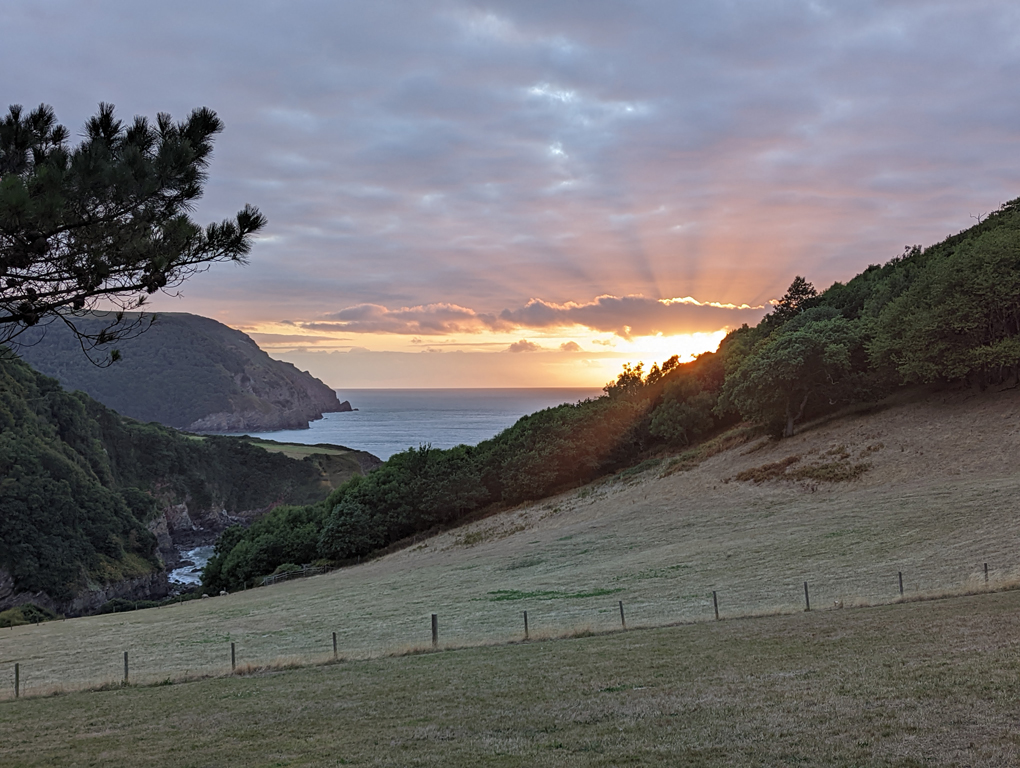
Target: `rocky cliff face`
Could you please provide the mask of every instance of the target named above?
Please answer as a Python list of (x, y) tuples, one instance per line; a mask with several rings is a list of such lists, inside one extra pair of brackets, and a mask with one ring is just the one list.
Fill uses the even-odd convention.
[(95, 585), (81, 591), (70, 601), (58, 602), (44, 592), (15, 592), (12, 575), (0, 567), (0, 611), (21, 605), (34, 604), (67, 616), (79, 616), (93, 613), (108, 601), (118, 598), (130, 600), (145, 600), (160, 599), (169, 595), (169, 585), (166, 572), (158, 571), (137, 578), (121, 580), (107, 585)]
[(334, 390), (305, 372), (300, 371), (290, 363), (272, 361), (276, 364), (272, 369), (258, 366), (255, 370), (236, 373), (233, 378), (235, 392), (231, 396), (231, 410), (213, 413), (192, 422), (184, 429), (195, 432), (259, 432), (288, 429), (307, 429), (310, 421), (321, 419), (324, 413), (351, 411), (352, 407), (348, 401), (340, 403)]
[[(19, 339), (18, 355), (40, 372), (58, 379), (66, 389), (83, 391), (118, 413), (145, 422), (153, 421), (175, 428), (198, 432), (253, 432), (306, 428), (325, 413), (352, 410), (350, 403), (341, 403), (332, 388), (292, 364), (272, 359), (247, 335), (211, 319), (183, 313), (158, 314), (156, 322), (140, 336), (115, 343), (122, 359), (107, 368), (99, 368), (86, 359), (73, 335), (58, 324), (32, 329)], [(97, 313), (78, 322), (85, 331), (97, 331), (111, 322), (107, 314)], [(132, 322), (134, 318), (129, 312), (124, 322)]]
[(203, 508), (189, 501), (177, 503), (164, 501), (161, 514), (149, 523), (148, 528), (157, 538), (157, 550), (167, 572), (177, 567), (180, 561), (180, 550), (213, 544), (225, 529), (235, 524), (248, 525), (277, 505), (271, 504), (260, 508), (241, 510), (226, 510), (219, 505)]

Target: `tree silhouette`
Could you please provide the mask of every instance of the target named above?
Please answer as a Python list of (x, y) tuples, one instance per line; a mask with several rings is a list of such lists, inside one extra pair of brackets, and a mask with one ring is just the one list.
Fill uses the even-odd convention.
[[(154, 125), (137, 116), (128, 127), (115, 117), (113, 105), (100, 104), (97, 114), (86, 122), (84, 139), (74, 147), (68, 145), (69, 130), (57, 123), (53, 109), (45, 104), (28, 113), (14, 104), (0, 123), (0, 343), (9, 342), (30, 326), (59, 319), (72, 328), (86, 351), (144, 329), (145, 321), (124, 322), (122, 311), (142, 307), (148, 295), (180, 285), (187, 278), (218, 261), (244, 262), (252, 246), (252, 237), (266, 222), (259, 210), (247, 204), (234, 218), (200, 228), (188, 215), (201, 195), (214, 137), (224, 127), (214, 112), (206, 108), (195, 109), (186, 120), (175, 124), (168, 114), (159, 114)], [(103, 306), (119, 310), (99, 333), (79, 332), (74, 319)]]

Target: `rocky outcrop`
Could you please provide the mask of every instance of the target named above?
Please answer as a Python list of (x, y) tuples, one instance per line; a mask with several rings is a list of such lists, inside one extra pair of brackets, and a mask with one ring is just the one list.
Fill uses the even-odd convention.
[(105, 585), (91, 585), (77, 594), (72, 600), (65, 602), (58, 602), (44, 592), (15, 592), (13, 578), (6, 570), (0, 568), (0, 611), (26, 604), (34, 604), (59, 614), (70, 616), (78, 616), (93, 613), (108, 601), (118, 598), (129, 600), (156, 600), (166, 597), (169, 593), (169, 585), (166, 572), (161, 570), (139, 577), (124, 580)]
[(321, 419), (324, 413), (353, 411), (349, 401), (340, 402), (334, 390), (289, 363), (274, 361), (277, 365), (273, 371), (261, 370), (251, 375), (247, 372), (237, 373), (233, 378), (237, 394), (230, 397), (233, 409), (210, 414), (187, 425), (185, 430), (195, 432), (261, 432), (288, 429), (307, 429), (310, 421)]
[(180, 550), (212, 544), (225, 529), (236, 524), (249, 525), (256, 519), (273, 508), (276, 504), (254, 509), (229, 511), (217, 505), (207, 509), (193, 508), (189, 502), (175, 503), (164, 501), (163, 512), (148, 525), (148, 529), (156, 536), (159, 555), (168, 571), (178, 567), (180, 560)]
[(171, 570), (179, 565), (180, 559), (179, 552), (170, 534), (165, 513), (149, 523), (148, 529), (157, 539), (157, 553), (166, 570)]

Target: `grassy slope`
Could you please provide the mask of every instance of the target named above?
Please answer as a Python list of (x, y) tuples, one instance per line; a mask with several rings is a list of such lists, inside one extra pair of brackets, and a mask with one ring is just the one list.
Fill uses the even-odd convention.
[(78, 765), (247, 766), (321, 765), (408, 766), (810, 765), (815, 766), (1015, 765), (1020, 756), (1015, 717), (1020, 688), (1017, 638), (1020, 634), (1020, 591), (942, 601), (738, 620), (541, 643), (529, 643), (307, 668), (287, 672), (205, 680), (183, 685), (125, 689), (0, 703), (0, 759), (8, 766)]
[[(718, 590), (723, 616), (801, 609), (803, 579), (811, 582), (814, 607), (894, 600), (897, 571), (903, 571), (907, 593), (980, 585), (982, 563), (989, 562), (993, 583), (1015, 581), (1020, 571), (1020, 532), (1013, 510), (1020, 485), (1020, 392), (938, 395), (813, 427), (791, 441), (746, 445), (714, 457), (696, 469), (663, 477), (654, 469), (628, 482), (607, 483), (474, 523), (376, 561), (330, 575), (164, 609), (23, 627), (0, 633), (0, 674), (10, 680), (13, 661), (20, 661), (24, 684), (35, 692), (118, 679), (123, 650), (130, 650), (135, 681), (226, 670), (232, 640), (241, 663), (323, 658), (335, 630), (343, 654), (360, 657), (428, 642), (430, 612), (439, 613), (442, 640), (451, 643), (500, 642), (521, 636), (521, 610), (528, 610), (532, 633), (553, 633), (581, 626), (601, 630), (618, 626), (617, 600), (625, 601), (629, 626), (711, 618), (711, 590)], [(737, 760), (721, 738), (727, 731), (750, 750), (771, 709), (759, 700), (772, 676), (799, 692), (783, 706), (803, 708), (803, 720), (783, 743), (797, 745), (839, 730), (838, 763), (872, 762), (874, 744), (904, 737), (898, 718), (923, 721), (932, 702), (956, 687), (945, 681), (972, 679), (931, 723), (910, 725), (919, 736), (902, 755), (949, 754), (937, 746), (938, 729), (975, 706), (985, 689), (989, 698), (979, 708), (993, 724), (975, 743), (1000, 757), (1016, 747), (993, 727), (1017, 692), (996, 671), (1018, 633), (995, 617), (1020, 605), (1018, 593), (862, 611), (831, 611), (538, 646), (474, 650), (417, 659), (367, 661), (340, 671), (309, 670), (249, 683), (240, 692), (278, 685), (284, 713), (248, 716), (239, 702), (241, 719), (275, 718), (294, 733), (314, 732), (322, 717), (336, 717), (353, 689), (384, 732), (377, 755), (393, 740), (452, 756), (460, 749), (457, 727), (476, 734), (465, 755), (500, 749), (497, 724), (525, 704), (501, 705), (505, 670), (530, 663), (528, 652), (546, 659), (534, 675), (552, 675), (589, 655), (617, 658), (619, 646), (660, 637), (660, 651), (637, 654), (635, 675), (664, 671), (681, 694), (690, 685), (706, 692), (677, 711), (706, 718), (693, 744), (702, 744), (706, 765)], [(314, 704), (316, 686), (329, 686), (330, 675), (354, 674), (399, 680), (408, 666), (457, 683), (489, 701), (486, 717), (473, 722), (453, 689), (436, 717), (397, 721), (385, 713), (384, 695), (340, 682), (341, 700)], [(798, 454), (804, 466), (835, 452), (874, 465), (857, 482), (834, 485), (786, 482), (755, 484), (731, 480), (738, 472)], [(567, 675), (530, 686), (549, 710), (572, 722), (573, 700), (628, 682), (591, 683)], [(884, 736), (886, 709), (855, 714), (854, 728), (873, 721), (857, 752), (835, 698), (841, 684), (854, 688), (841, 707), (863, 707), (879, 693), (893, 698), (892, 735)], [(923, 644), (927, 660), (909, 661), (929, 682), (903, 677), (893, 692), (883, 689), (883, 664)], [(604, 740), (626, 707), (623, 703), (570, 736), (573, 750), (599, 735), (603, 750), (618, 742)], [(505, 750), (539, 750), (550, 740), (523, 714), (520, 727), (507, 726)], [(962, 639), (963, 666), (939, 661), (942, 633), (967, 633), (970, 612), (976, 616), (971, 648)], [(746, 670), (730, 680), (725, 657), (711, 651), (719, 631), (746, 654)], [(161, 700), (193, 686), (91, 695), (99, 707), (140, 696)], [(701, 638), (704, 660), (682, 674), (670, 667), (687, 663), (674, 652), (685, 637)], [(367, 732), (357, 730), (322, 742), (372, 752)], [(657, 725), (618, 744), (672, 738), (668, 721), (655, 714)], [(200, 682), (223, 702), (241, 681)], [(405, 697), (426, 697), (426, 678), (402, 682)], [(892, 650), (870, 653), (875, 636), (902, 635)], [(772, 627), (767, 653), (752, 642), (759, 627)], [(818, 651), (825, 647), (843, 654), (835, 673)], [(619, 691), (637, 697), (643, 712), (662, 712), (659, 702)], [(832, 634), (833, 646), (814, 644), (810, 633)], [(729, 731), (710, 720), (724, 715), (733, 721)], [(395, 762), (408, 762), (413, 751), (391, 753)], [(758, 660), (766, 677), (751, 686)], [(676, 756), (680, 741), (661, 754)], [(802, 668), (814, 670), (794, 686)], [(462, 670), (455, 659), (474, 660)], [(182, 692), (191, 703), (203, 696)]]

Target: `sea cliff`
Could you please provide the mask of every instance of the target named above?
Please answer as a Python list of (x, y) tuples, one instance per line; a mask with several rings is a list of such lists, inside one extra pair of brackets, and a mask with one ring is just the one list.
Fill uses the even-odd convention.
[[(107, 355), (116, 347), (121, 360), (101, 368), (82, 355), (81, 347), (71, 331), (58, 324), (33, 329), (21, 337), (15, 351), (35, 369), (58, 380), (68, 390), (81, 390), (117, 412), (143, 422), (155, 422), (192, 432), (257, 432), (303, 428), (326, 413), (352, 410), (350, 403), (341, 403), (331, 387), (291, 364), (271, 358), (247, 335), (211, 319), (184, 313), (157, 314), (155, 323), (142, 334), (99, 349), (93, 357)], [(108, 313), (95, 313), (77, 323), (85, 332), (95, 333), (112, 321)], [(127, 314), (124, 323), (136, 322), (139, 316)]]

